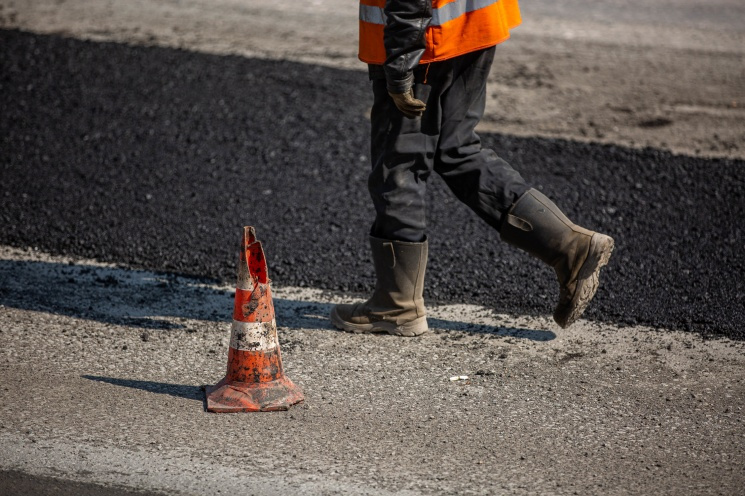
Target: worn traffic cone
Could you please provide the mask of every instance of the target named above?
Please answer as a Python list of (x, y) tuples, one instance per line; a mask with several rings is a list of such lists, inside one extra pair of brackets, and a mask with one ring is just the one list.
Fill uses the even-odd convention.
[(244, 226), (238, 271), (238, 279), (235, 297), (231, 338), (228, 359), (227, 374), (217, 385), (206, 388), (207, 410), (211, 412), (243, 412), (287, 410), (291, 406), (304, 400), (301, 390), (288, 378), (284, 376), (271, 293), (270, 282), (267, 276), (267, 267), (261, 243), (256, 240), (254, 228)]

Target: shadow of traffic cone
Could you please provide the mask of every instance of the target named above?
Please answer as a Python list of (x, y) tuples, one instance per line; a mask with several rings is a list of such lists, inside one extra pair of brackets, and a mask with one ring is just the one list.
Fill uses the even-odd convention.
[(270, 282), (267, 276), (267, 267), (261, 243), (256, 241), (254, 227), (244, 227), (238, 270), (238, 279), (234, 303), (233, 320), (226, 376), (216, 385), (206, 387), (207, 410), (211, 412), (242, 412), (287, 410), (291, 406), (304, 400), (302, 392), (290, 379), (284, 376), (271, 293)]

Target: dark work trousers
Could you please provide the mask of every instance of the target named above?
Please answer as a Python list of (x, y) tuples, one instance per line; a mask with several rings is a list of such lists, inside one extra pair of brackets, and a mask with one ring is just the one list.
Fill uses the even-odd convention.
[(420, 118), (408, 119), (398, 110), (388, 93), (381, 66), (370, 66), (374, 97), (371, 119), (372, 130), (371, 139), (372, 170), (367, 184), (376, 209), (376, 217), (371, 233), (375, 237), (402, 241), (419, 242), (425, 239), (426, 220), (425, 216), (426, 184), (433, 170), (441, 176), (454, 194), (492, 227), (499, 231), (502, 217), (512, 205), (529, 187), (518, 172), (492, 150), (482, 148), (480, 138), (473, 130), (483, 115), (486, 98), (486, 83), (496, 46), (444, 61), (420, 65), (415, 71), (414, 96), (426, 103), (427, 109)]

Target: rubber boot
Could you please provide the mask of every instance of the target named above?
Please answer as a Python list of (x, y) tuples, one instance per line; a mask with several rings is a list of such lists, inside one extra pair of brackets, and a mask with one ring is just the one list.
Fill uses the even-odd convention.
[(554, 268), (560, 287), (559, 301), (552, 317), (563, 328), (568, 327), (580, 317), (597, 291), (600, 269), (608, 263), (615, 243), (611, 237), (585, 229), (572, 223), (551, 200), (535, 189), (531, 189), (522, 195), (513, 205), (505, 218), (501, 228), (501, 239), (527, 252), (545, 262)]
[(354, 333), (385, 332), (391, 334), (411, 337), (420, 335), (428, 330), (423, 298), (424, 277), (428, 253), (427, 241), (418, 243), (395, 241), (371, 237), (370, 242), (377, 281), (373, 295), (365, 303), (336, 305), (331, 312), (332, 323), (339, 329)]

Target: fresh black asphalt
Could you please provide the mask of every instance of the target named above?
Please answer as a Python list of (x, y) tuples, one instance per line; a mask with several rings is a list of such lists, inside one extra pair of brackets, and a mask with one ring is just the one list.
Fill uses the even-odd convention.
[[(0, 32), (0, 243), (86, 257), (164, 271), (233, 280), (241, 226), (254, 225), (264, 244), (275, 284), (316, 287), (362, 294), (373, 286), (366, 235), (373, 215), (366, 188), (370, 95), (366, 74), (292, 62), (203, 54), (173, 49), (92, 42), (6, 30)], [(641, 324), (744, 339), (745, 325), (745, 162), (680, 156), (653, 149), (639, 150), (559, 140), (484, 134), (483, 141), (557, 202), (576, 223), (611, 234), (616, 240), (615, 255), (602, 275), (600, 292), (585, 316), (591, 319), (619, 324)], [(431, 301), (480, 303), (503, 313), (549, 314), (557, 293), (553, 275), (538, 262), (504, 244), (490, 228), (450, 195), (439, 178), (432, 178), (429, 212), (430, 258), (425, 297)]]

